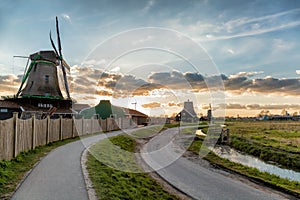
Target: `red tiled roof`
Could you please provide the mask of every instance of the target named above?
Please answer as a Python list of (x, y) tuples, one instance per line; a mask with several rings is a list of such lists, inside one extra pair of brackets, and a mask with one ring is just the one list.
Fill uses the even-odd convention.
[(127, 108), (124, 108), (126, 114), (129, 114), (133, 116), (145, 117), (149, 117), (147, 115), (139, 111)]

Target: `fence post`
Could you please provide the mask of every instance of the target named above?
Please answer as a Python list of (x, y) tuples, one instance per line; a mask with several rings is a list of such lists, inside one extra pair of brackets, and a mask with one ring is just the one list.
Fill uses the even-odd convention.
[(92, 134), (94, 131), (93, 129), (94, 125), (93, 127), (94, 121), (94, 117), (92, 117), (91, 122), (91, 129), (90, 127), (91, 132), (88, 134)]
[(36, 148), (35, 147), (36, 135), (35, 131), (36, 127), (35, 119), (36, 117), (35, 112), (32, 116), (32, 149)]
[(104, 119), (106, 120), (106, 130), (108, 133), (108, 118)]
[(62, 140), (63, 136), (63, 123), (62, 120), (63, 122), (62, 118), (63, 119), (61, 115), (60, 117), (60, 129), (59, 136), (59, 140)]
[(84, 135), (84, 129), (85, 131), (84, 124), (84, 117), (82, 117), (82, 130), (81, 135)]
[(17, 151), (18, 149), (18, 127), (17, 129), (18, 125), (18, 112), (14, 112), (13, 115), (13, 131), (12, 129), (14, 136), (14, 144), (13, 153), (13, 157), (16, 157), (18, 153)]
[(70, 137), (74, 138), (74, 130), (75, 126), (74, 128), (75, 124), (75, 118), (73, 114), (72, 119), (72, 136)]
[(50, 140), (50, 119), (51, 121), (49, 114), (47, 117), (47, 131), (46, 135), (47, 133), (46, 138), (46, 144), (48, 144)]

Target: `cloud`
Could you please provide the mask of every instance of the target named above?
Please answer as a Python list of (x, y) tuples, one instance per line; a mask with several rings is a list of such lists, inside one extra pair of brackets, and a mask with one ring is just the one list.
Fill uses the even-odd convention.
[[(206, 77), (198, 73), (187, 72), (183, 73), (178, 71), (160, 72), (152, 73), (145, 80), (132, 75), (119, 73), (120, 72), (105, 72), (102, 70), (84, 67), (73, 66), (71, 75), (69, 77), (70, 87), (73, 95), (78, 95), (78, 94), (90, 96), (91, 95), (110, 96), (116, 98), (122, 98), (136, 96), (148, 96), (152, 95), (156, 92), (164, 89), (173, 90), (173, 92), (194, 92), (198, 93), (218, 90), (220, 87), (211, 83), (209, 88), (207, 87), (206, 82), (215, 83), (217, 79), (222, 79), (226, 92), (234, 94), (252, 93), (269, 94), (274, 94), (296, 96), (300, 95), (300, 79), (295, 78), (285, 79), (280, 79), (269, 76), (262, 78), (253, 78), (254, 75), (264, 73), (255, 71), (247, 72), (241, 72), (227, 76), (223, 74), (219, 76), (212, 76)], [(0, 92), (15, 93), (20, 85), (20, 80), (21, 76), (8, 75), (6, 76), (0, 76)], [(179, 105), (171, 102), (167, 105), (170, 107)], [(236, 105), (228, 105), (232, 107)]]
[(70, 78), (71, 80), (71, 85), (73, 89), (74, 93), (87, 94), (95, 94), (103, 96), (112, 96), (116, 98), (126, 97), (131, 96), (148, 96), (150, 92), (157, 89), (164, 88), (164, 86), (155, 83), (151, 83), (144, 80), (136, 77), (132, 75), (125, 75), (121, 73), (115, 72), (109, 71), (111, 72), (106, 72), (97, 69), (85, 67), (80, 67), (74, 66), (76, 67), (72, 67), (73, 72)]
[(227, 52), (231, 54), (235, 54), (235, 51), (231, 49), (227, 49)]
[(180, 18), (176, 18), (171, 20), (167, 20), (166, 25), (175, 28), (179, 30), (184, 30), (191, 35), (195, 36), (198, 40), (203, 41), (228, 40), (228, 39), (239, 38), (243, 37), (254, 36), (276, 31), (290, 28), (295, 27), (300, 25), (300, 20), (294, 20), (296, 19), (300, 19), (296, 16), (300, 13), (300, 8), (297, 8), (286, 11), (259, 17), (242, 17), (221, 22), (217, 21), (214, 23), (210, 23), (205, 21), (199, 20), (195, 22), (188, 24)]
[(170, 102), (168, 104), (169, 107), (182, 107), (182, 103), (178, 103)]
[(300, 70), (296, 70), (296, 74), (300, 74)]
[(108, 62), (104, 59), (100, 59), (98, 60), (92, 59), (88, 60), (86, 60), (81, 63), (82, 66), (89, 66), (87, 67), (94, 66), (99, 66), (103, 67), (103, 65), (104, 65)]
[(261, 71), (252, 71), (250, 72), (240, 72), (236, 74), (228, 76), (230, 77), (228, 78), (232, 78), (245, 77), (251, 77), (255, 75), (262, 74), (265, 72)]
[(71, 22), (71, 18), (68, 14), (64, 13), (60, 15), (66, 20), (66, 21)]
[(155, 4), (155, 0), (149, 0), (146, 5), (142, 10), (142, 14), (143, 12), (144, 14), (148, 12), (154, 5)]
[(177, 90), (184, 89), (192, 89), (196, 88), (201, 90), (207, 88), (206, 84), (202, 75), (198, 73), (189, 73), (191, 72), (184, 73), (177, 71), (172, 71), (170, 72), (161, 72), (153, 73), (148, 77), (148, 81), (152, 82), (150, 83), (161, 85), (171, 89), (179, 89)]
[(217, 85), (210, 84), (209, 88), (207, 87), (206, 82), (214, 83), (216, 78), (221, 78), (225, 87), (225, 91), (237, 94), (241, 94), (246, 92), (255, 93), (271, 94), (291, 95), (293, 96), (300, 95), (300, 80), (292, 78), (290, 79), (281, 79), (275, 78), (268, 76), (264, 78), (258, 78), (254, 79), (250, 77), (264, 72), (241, 72), (234, 75), (227, 76), (223, 74), (219, 76), (215, 76), (205, 77), (205, 79), (203, 75), (196, 73), (183, 73), (176, 71), (170, 72), (162, 72), (154, 73), (149, 76), (149, 82), (165, 86), (167, 88), (171, 88), (175, 90), (191, 90), (201, 92), (211, 90), (213, 91), (221, 88)]
[(7, 75), (3, 76), (0, 76), (0, 92), (6, 95), (6, 94), (9, 95), (16, 94), (21, 82), (20, 79), (22, 77), (20, 77), (13, 75)]
[[(243, 104), (233, 103), (229, 103), (227, 104), (226, 105), (226, 109), (236, 109), (241, 110), (239, 109), (256, 110), (280, 110), (287, 109), (298, 110), (300, 109), (300, 105), (298, 104)], [(221, 105), (221, 107), (224, 107), (224, 105)]]
[(161, 103), (157, 102), (150, 102), (152, 103), (142, 104), (143, 109), (144, 108), (156, 108), (161, 106)]

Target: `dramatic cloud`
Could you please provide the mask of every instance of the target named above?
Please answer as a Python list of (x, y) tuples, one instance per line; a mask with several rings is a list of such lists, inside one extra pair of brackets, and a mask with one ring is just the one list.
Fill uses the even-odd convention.
[[(158, 91), (162, 89), (166, 89), (175, 91), (200, 92), (214, 91), (219, 89), (218, 80), (222, 81), (225, 87), (226, 92), (234, 94), (252, 93), (269, 94), (288, 95), (295, 96), (300, 95), (300, 79), (295, 78), (285, 79), (280, 79), (269, 76), (262, 78), (253, 78), (252, 76), (263, 73), (264, 72), (240, 72), (236, 74), (227, 76), (223, 74), (219, 76), (214, 76), (206, 77), (198, 73), (188, 72), (184, 73), (177, 71), (151, 73), (145, 80), (132, 75), (119, 73), (120, 72), (103, 72), (102, 70), (85, 67), (74, 66), (72, 69), (72, 73), (69, 77), (70, 87), (73, 95), (80, 94), (90, 95), (111, 96), (115, 98), (122, 98), (134, 96), (150, 96), (154, 91)], [(8, 75), (4, 76), (0, 76), (0, 92), (15, 93), (20, 85), (20, 77), (12, 75)], [(170, 102), (169, 107), (179, 106)], [(210, 82), (209, 87), (208, 89), (206, 82)]]
[(74, 72), (71, 77), (72, 87), (74, 93), (87, 94), (94, 94), (102, 96), (112, 96), (116, 98), (132, 96), (148, 96), (151, 91), (162, 88), (164, 87), (154, 83), (150, 83), (144, 80), (137, 78), (132, 75), (125, 75), (120, 73), (114, 72), (104, 72), (101, 70), (90, 68), (85, 67), (81, 68), (79, 67), (75, 67)]
[[(263, 72), (241, 72), (237, 74), (229, 76), (229, 77), (225, 75), (206, 77), (205, 78), (201, 75), (197, 73), (181, 73), (177, 71), (171, 71), (173, 72), (153, 73), (149, 78), (149, 82), (159, 84), (174, 89), (184, 89), (186, 90), (191, 89), (194, 91), (202, 92), (203, 91), (208, 91), (208, 87), (206, 86), (206, 82), (215, 83), (214, 79), (218, 78), (222, 80), (224, 84), (226, 92), (228, 92), (240, 94), (245, 92), (273, 94), (298, 95), (300, 94), (300, 83), (299, 79), (280, 79), (274, 78), (269, 76), (264, 78), (251, 79), (250, 77), (257, 74), (261, 74)], [(217, 85), (210, 84), (209, 90), (215, 90), (219, 88)]]
[[(198, 73), (190, 73), (192, 72), (183, 73), (178, 71), (162, 72), (153, 73), (145, 80), (136, 77), (132, 75), (127, 75), (116, 72), (104, 72), (100, 70), (89, 68), (82, 68), (76, 67), (74, 71), (76, 72), (70, 78), (74, 93), (98, 94), (102, 96), (112, 96), (117, 98), (121, 97), (136, 96), (149, 96), (152, 91), (167, 88), (173, 90), (181, 90), (196, 92), (204, 92), (217, 90), (220, 88), (219, 85), (213, 83), (220, 83), (216, 80), (221, 80), (225, 87), (226, 92), (237, 94), (241, 94), (246, 92), (253, 93), (290, 95), (295, 96), (300, 94), (300, 80), (295, 78), (289, 79), (279, 79), (268, 76), (264, 78), (252, 78), (252, 76), (263, 73), (262, 71), (256, 72), (240, 72), (236, 74), (227, 76), (223, 74), (219, 76), (204, 77), (204, 76)], [(4, 82), (8, 77), (3, 77), (0, 81)], [(206, 82), (211, 82), (209, 89), (208, 88)], [(18, 81), (16, 77), (14, 78)]]
[(177, 71), (172, 71), (170, 72), (164, 72), (152, 73), (148, 78), (148, 80), (152, 83), (165, 86), (165, 87), (176, 90), (177, 89), (191, 90), (196, 88), (199, 90), (208, 90), (205, 88), (207, 88), (206, 84), (202, 75), (197, 73), (184, 73)]
[(157, 102), (150, 102), (152, 103), (142, 104), (143, 109), (144, 108), (156, 108), (161, 106), (161, 103)]

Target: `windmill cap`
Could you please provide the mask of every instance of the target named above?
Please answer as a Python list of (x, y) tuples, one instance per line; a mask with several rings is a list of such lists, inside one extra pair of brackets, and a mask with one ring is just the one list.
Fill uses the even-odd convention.
[(30, 59), (33, 60), (44, 60), (49, 61), (55, 63), (57, 62), (57, 56), (55, 52), (51, 50), (46, 50), (48, 51), (40, 51), (30, 55)]

